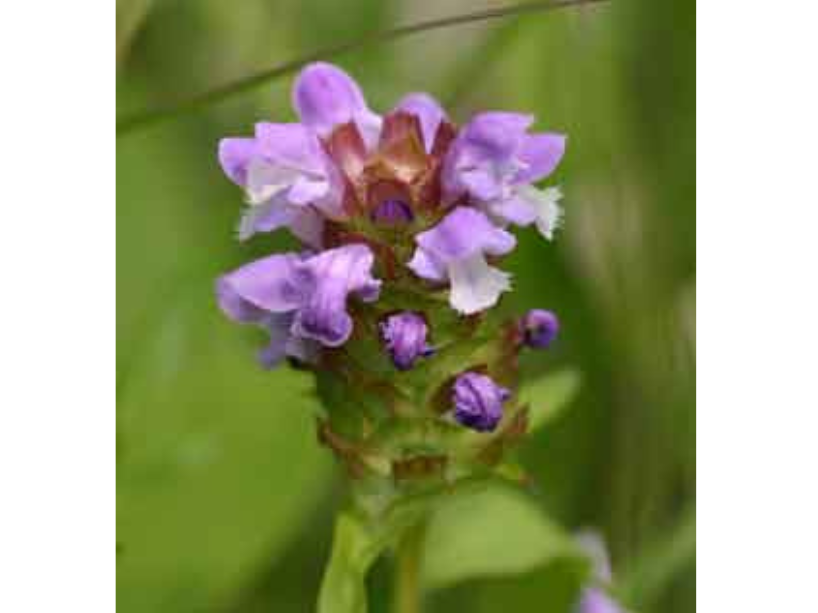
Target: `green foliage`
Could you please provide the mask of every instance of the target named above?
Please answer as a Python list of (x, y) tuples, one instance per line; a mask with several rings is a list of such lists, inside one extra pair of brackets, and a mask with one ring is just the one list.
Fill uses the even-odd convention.
[(382, 552), (398, 543), (408, 530), (423, 524), (420, 567), (420, 581), (424, 590), (437, 590), (468, 580), (521, 575), (535, 572), (541, 576), (568, 569), (572, 579), (571, 584), (577, 586), (588, 576), (589, 565), (573, 538), (550, 520), (534, 502), (520, 491), (493, 479), (470, 479), (451, 486), (437, 487), (419, 494), (398, 500), (380, 514), (368, 515), (360, 511), (341, 513), (336, 522), (332, 553), (324, 578), (319, 599), (319, 613), (364, 613), (367, 609), (366, 577), (371, 566)]
[(568, 407), (575, 398), (580, 388), (581, 382), (581, 375), (576, 369), (564, 369), (557, 372), (524, 382), (519, 393), (520, 403), (528, 407), (529, 423), (529, 431), (534, 432), (558, 417)]
[(441, 505), (429, 523), (422, 571), (424, 583), (430, 588), (439, 589), (465, 580), (524, 574), (545, 566), (560, 558), (583, 561), (583, 557), (572, 538), (544, 514), (532, 500), (507, 486), (497, 485), (486, 489), (451, 498)]

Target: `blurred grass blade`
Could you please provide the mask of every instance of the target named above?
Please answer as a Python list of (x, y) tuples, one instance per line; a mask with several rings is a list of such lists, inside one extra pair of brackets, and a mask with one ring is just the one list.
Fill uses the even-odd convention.
[(116, 8), (116, 59), (117, 67), (123, 64), (134, 40), (151, 10), (154, 0), (118, 0)]
[(523, 385), (519, 395), (521, 404), (528, 405), (529, 413), (529, 432), (533, 432), (540, 428), (560, 415), (572, 402), (579, 391), (581, 383), (581, 373), (575, 369), (567, 368), (557, 372), (541, 377)]
[(676, 525), (639, 555), (622, 578), (620, 583), (622, 598), (626, 603), (640, 611), (652, 610), (656, 603), (670, 583), (682, 572), (686, 571), (695, 562), (696, 541), (695, 505), (684, 512)]
[(320, 49), (302, 57), (220, 86), (194, 97), (160, 108), (137, 112), (117, 121), (117, 135), (120, 136), (136, 130), (222, 100), (234, 95), (250, 90), (272, 80), (295, 72), (308, 63), (319, 60), (324, 60), (373, 44), (392, 41), (418, 33), (493, 19), (533, 12), (600, 3), (608, 0), (548, 0), (530, 2), (419, 22), (381, 31), (376, 31), (354, 40), (336, 44)]

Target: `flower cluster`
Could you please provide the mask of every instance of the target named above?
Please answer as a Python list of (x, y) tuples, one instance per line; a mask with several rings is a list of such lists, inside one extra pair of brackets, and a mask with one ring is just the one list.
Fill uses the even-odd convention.
[[(292, 99), (299, 123), (258, 123), (252, 137), (222, 139), (218, 159), (227, 177), (243, 189), (246, 203), (238, 228), (239, 240), (285, 228), (303, 245), (298, 253), (274, 254), (227, 274), (216, 281), (219, 306), (234, 321), (259, 325), (269, 333), (269, 342), (259, 355), (263, 366), (273, 367), (287, 357), (315, 371), (328, 414), (323, 438), (340, 454), (349, 454), (348, 438), (358, 443), (396, 420), (425, 420), (480, 432), (495, 432), (504, 419), (512, 425), (517, 355), (522, 347), (545, 348), (555, 339), (558, 323), (552, 312), (535, 310), (513, 322), (492, 322), (488, 312), (510, 288), (510, 275), (499, 267), (500, 259), (516, 248), (511, 226), (533, 226), (548, 240), (560, 224), (559, 189), (538, 189), (533, 185), (553, 172), (563, 155), (566, 137), (553, 133), (531, 133), (532, 116), (505, 112), (479, 113), (459, 129), (429, 94), (409, 94), (384, 116), (370, 110), (358, 85), (341, 69), (323, 62), (306, 66), (294, 84)], [(367, 463), (358, 444), (354, 461)], [(424, 438), (428, 454), (438, 448)]]

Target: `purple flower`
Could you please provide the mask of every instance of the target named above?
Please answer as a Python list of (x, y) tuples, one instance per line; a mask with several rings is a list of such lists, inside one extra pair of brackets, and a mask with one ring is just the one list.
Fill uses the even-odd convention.
[(576, 613), (624, 613), (617, 603), (602, 590), (598, 588), (586, 588), (583, 592), (579, 603), (576, 608)]
[(612, 578), (612, 574), (610, 562), (604, 540), (597, 532), (590, 530), (586, 530), (578, 533), (576, 538), (581, 548), (589, 558), (592, 564), (592, 576), (598, 581), (609, 583)]
[(495, 384), (493, 380), (487, 376), (472, 372), (467, 372), (457, 377), (453, 389), (454, 418), (460, 424), (480, 432), (493, 431), (502, 417), (503, 403), (511, 396), (510, 391)]
[(267, 232), (287, 226), (296, 236), (309, 245), (320, 246), (323, 217), (343, 219), (342, 199), (343, 187), (339, 176), (316, 136), (300, 124), (284, 124), (258, 123), (253, 138), (224, 138), (219, 145), (219, 160), (226, 175), (245, 190), (249, 207), (242, 219), (239, 229), (239, 238), (245, 240), (257, 232)]
[(382, 338), (395, 366), (401, 370), (409, 370), (418, 358), (430, 356), (435, 351), (427, 342), (428, 328), (423, 317), (413, 312), (406, 311), (389, 316), (381, 325)]
[[(604, 585), (610, 583), (612, 576), (610, 563), (604, 541), (600, 535), (592, 531), (583, 531), (576, 536), (581, 547), (589, 557), (592, 564), (592, 573), (594, 581)], [(600, 587), (594, 586), (588, 586), (583, 591), (579, 602), (575, 610), (576, 613), (624, 613), (623, 609)]]
[(534, 348), (547, 348), (557, 336), (559, 329), (559, 322), (555, 314), (552, 312), (540, 309), (531, 309), (520, 321), (520, 327), (523, 337), (523, 342), (528, 346)]
[(342, 345), (351, 335), (353, 323), (346, 309), (347, 297), (352, 294), (364, 301), (375, 301), (379, 294), (380, 282), (371, 276), (373, 256), (369, 248), (361, 244), (353, 244), (325, 251), (316, 255), (273, 255), (244, 266), (220, 278), (216, 287), (219, 306), (230, 318), (242, 323), (254, 323), (265, 327), (270, 333), (270, 344), (261, 354), (262, 363), (270, 367), (286, 355), (309, 361), (317, 349), (315, 342), (331, 347)]
[(417, 248), (408, 266), (419, 276), (430, 281), (450, 283), (450, 305), (460, 313), (471, 314), (483, 310), (495, 304), (501, 293), (510, 289), (510, 275), (487, 264), (486, 255), (497, 256), (505, 254), (514, 248), (516, 241), (513, 235), (493, 225), (483, 213), (468, 207), (457, 207), (437, 225), (415, 237)]
[(368, 148), (372, 148), (377, 144), (382, 123), (381, 117), (371, 111), (366, 104), (362, 91), (355, 81), (347, 74), (337, 67), (327, 63), (319, 62), (306, 66), (299, 75), (293, 89), (293, 104), (303, 124), (322, 137), (328, 137), (336, 127), (349, 122), (354, 123)]
[(454, 201), (465, 195), (498, 223), (525, 226), (535, 223), (542, 234), (549, 240), (560, 221), (559, 191), (554, 188), (540, 192), (530, 184), (550, 175), (561, 159), (565, 148), (565, 136), (552, 133), (527, 134), (534, 119), (529, 115), (501, 112), (487, 112), (475, 116), (461, 131), (448, 152), (443, 169), (443, 188), (447, 201)]

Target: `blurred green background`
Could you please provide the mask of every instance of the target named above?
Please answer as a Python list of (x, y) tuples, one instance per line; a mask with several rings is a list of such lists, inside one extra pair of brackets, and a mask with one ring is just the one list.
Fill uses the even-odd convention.
[[(532, 231), (519, 232), (520, 246), (504, 267), (515, 274), (515, 289), (503, 306), (517, 311), (536, 306), (557, 310), (564, 324), (555, 350), (527, 356), (523, 367), (532, 373), (572, 366), (582, 371), (582, 388), (569, 410), (526, 443), (521, 456), (534, 480), (538, 504), (568, 528), (600, 528), (611, 547), (616, 575), (638, 613), (686, 613), (695, 610), (695, 9), (694, 1), (612, 0), (605, 4), (567, 9), (431, 32), (347, 54), (335, 60), (361, 83), (372, 107), (385, 112), (406, 90), (425, 90), (443, 100), (456, 122), (478, 109), (508, 109), (536, 113), (537, 127), (569, 134), (568, 156), (550, 183), (559, 183), (565, 192), (566, 224), (556, 243), (545, 243)], [(241, 194), (220, 173), (214, 150), (220, 136), (250, 133), (254, 120), (290, 120), (290, 76), (177, 119), (137, 131), (117, 139), (117, 206), (118, 606), (122, 612), (302, 612), (312, 610), (331, 539), (332, 517), (342, 500), (343, 480), (329, 453), (316, 444), (310, 378), (289, 369), (263, 373), (253, 359), (262, 334), (233, 325), (217, 311), (212, 294), (213, 278), (247, 259), (292, 245), (288, 236), (261, 237), (244, 246), (233, 240)], [(117, 102), (119, 115), (192, 94), (376, 28), (503, 5), (465, 0), (119, 0), (117, 7)], [(567, 611), (574, 594), (554, 572), (463, 583), (431, 597), (428, 611)], [(377, 565), (370, 580), (372, 612), (388, 611), (389, 561)]]

